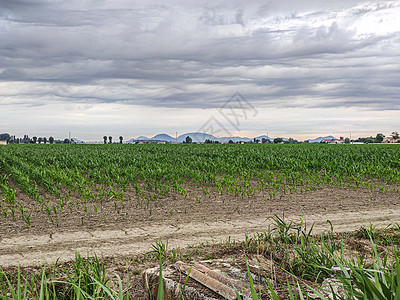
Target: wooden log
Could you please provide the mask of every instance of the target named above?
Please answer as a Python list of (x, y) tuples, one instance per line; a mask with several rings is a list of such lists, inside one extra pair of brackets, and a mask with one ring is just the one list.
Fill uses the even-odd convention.
[(224, 276), (217, 272), (201, 264), (194, 264), (194, 268), (195, 268), (200, 271), (214, 279), (230, 287), (235, 287), (241, 296), (244, 296), (250, 294), (250, 289), (249, 291), (246, 287), (245, 288), (241, 282), (242, 281), (232, 279)]
[(190, 266), (181, 262), (174, 263), (178, 269), (187, 275), (191, 278), (228, 300), (233, 300), (237, 299), (236, 293), (235, 293), (234, 289), (209, 276), (208, 276), (195, 268), (190, 269)]

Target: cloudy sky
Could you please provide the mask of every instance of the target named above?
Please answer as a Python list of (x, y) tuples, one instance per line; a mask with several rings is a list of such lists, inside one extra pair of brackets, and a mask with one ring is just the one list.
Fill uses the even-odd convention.
[[(101, 140), (103, 135), (123, 135), (126, 139), (143, 135), (152, 136), (160, 132), (172, 135), (201, 130), (216, 133), (215, 126), (221, 126), (228, 134), (251, 137), (268, 133), (271, 137), (282, 136), (303, 139), (324, 135), (365, 136), (382, 132), (387, 135), (396, 130), (400, 132), (400, 1), (363, 1), (359, 0), (303, 1), (274, 0), (266, 1), (169, 1), (90, 0), (0, 0), (0, 131), (18, 135), (67, 137), (70, 130), (75, 137), (85, 140)], [(245, 101), (225, 105), (237, 91)], [(204, 127), (211, 120), (216, 121), (214, 127)], [(233, 113), (234, 109), (249, 110)]]

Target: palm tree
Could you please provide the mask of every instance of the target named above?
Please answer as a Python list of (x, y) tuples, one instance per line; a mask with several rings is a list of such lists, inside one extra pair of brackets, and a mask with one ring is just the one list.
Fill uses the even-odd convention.
[(112, 144), (112, 136), (109, 136), (109, 144)]
[(121, 135), (119, 138), (121, 145), (123, 142), (123, 137)]
[(107, 136), (105, 136), (103, 137), (104, 141), (104, 144), (107, 144)]

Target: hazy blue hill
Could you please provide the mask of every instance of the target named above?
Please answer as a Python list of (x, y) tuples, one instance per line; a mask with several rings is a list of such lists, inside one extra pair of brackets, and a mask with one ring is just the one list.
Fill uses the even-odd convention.
[(310, 144), (311, 143), (320, 143), (322, 140), (327, 139), (336, 139), (335, 137), (331, 136), (328, 136), (324, 137), (319, 137), (315, 139), (311, 140), (312, 139), (308, 140)]
[(126, 141), (126, 143), (134, 143), (140, 141), (146, 141), (151, 140), (148, 137), (144, 136), (140, 136), (137, 138), (132, 138)]
[(237, 142), (248, 142), (252, 140), (250, 138), (238, 137), (222, 137), (217, 140), (222, 143), (228, 143), (230, 139), (231, 140), (236, 143)]
[(255, 138), (261, 141), (262, 141), (263, 137), (264, 138), (271, 141), (271, 142), (275, 139), (270, 137), (269, 137), (265, 135), (261, 135), (263, 136), (259, 136)]
[(140, 137), (136, 138), (136, 140), (140, 140), (144, 141), (145, 140), (149, 140), (149, 138), (145, 136), (138, 136)]
[(219, 139), (214, 136), (209, 134), (204, 133), (200, 133), (196, 132), (197, 133), (186, 133), (179, 136), (178, 137), (178, 143), (181, 143), (186, 140), (186, 137), (189, 136), (192, 140), (192, 142), (205, 142), (206, 139), (216, 141)]
[(157, 134), (157, 135), (151, 138), (150, 140), (155, 141), (162, 141), (171, 142), (175, 142), (175, 138), (172, 137), (167, 134)]

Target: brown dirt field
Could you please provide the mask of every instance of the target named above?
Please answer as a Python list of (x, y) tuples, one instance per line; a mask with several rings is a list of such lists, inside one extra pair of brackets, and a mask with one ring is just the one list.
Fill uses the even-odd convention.
[(43, 211), (35, 212), (33, 205), (27, 196), (17, 189), (17, 197), (24, 202), (26, 209), (32, 210), (32, 223), (29, 229), (23, 220), (13, 220), (0, 215), (0, 267), (21, 265), (26, 266), (40, 265), (45, 262), (52, 263), (56, 261), (65, 262), (74, 258), (76, 250), (85, 255), (94, 253), (105, 258), (120, 258), (138, 255), (149, 251), (151, 244), (158, 240), (168, 241), (169, 248), (183, 247), (204, 242), (219, 242), (228, 238), (242, 240), (247, 236), (263, 230), (273, 221), (269, 217), (285, 214), (286, 218), (297, 221), (302, 215), (309, 224), (315, 222), (315, 233), (331, 228), (326, 221), (330, 219), (335, 231), (351, 231), (370, 224), (381, 227), (400, 222), (400, 193), (391, 189), (383, 192), (375, 191), (371, 192), (361, 187), (356, 190), (339, 188), (325, 187), (318, 190), (286, 195), (270, 200), (268, 195), (258, 195), (254, 198), (239, 198), (227, 195), (218, 196), (214, 191), (208, 196), (195, 197), (193, 193), (186, 197), (178, 195), (169, 199), (159, 199), (157, 207), (151, 203), (152, 214), (148, 209), (138, 206), (136, 200), (128, 201), (125, 208), (119, 213), (115, 210), (113, 201), (105, 202), (96, 214), (92, 204), (88, 204), (88, 209), (86, 213), (79, 207), (67, 208), (55, 218), (54, 225)]

